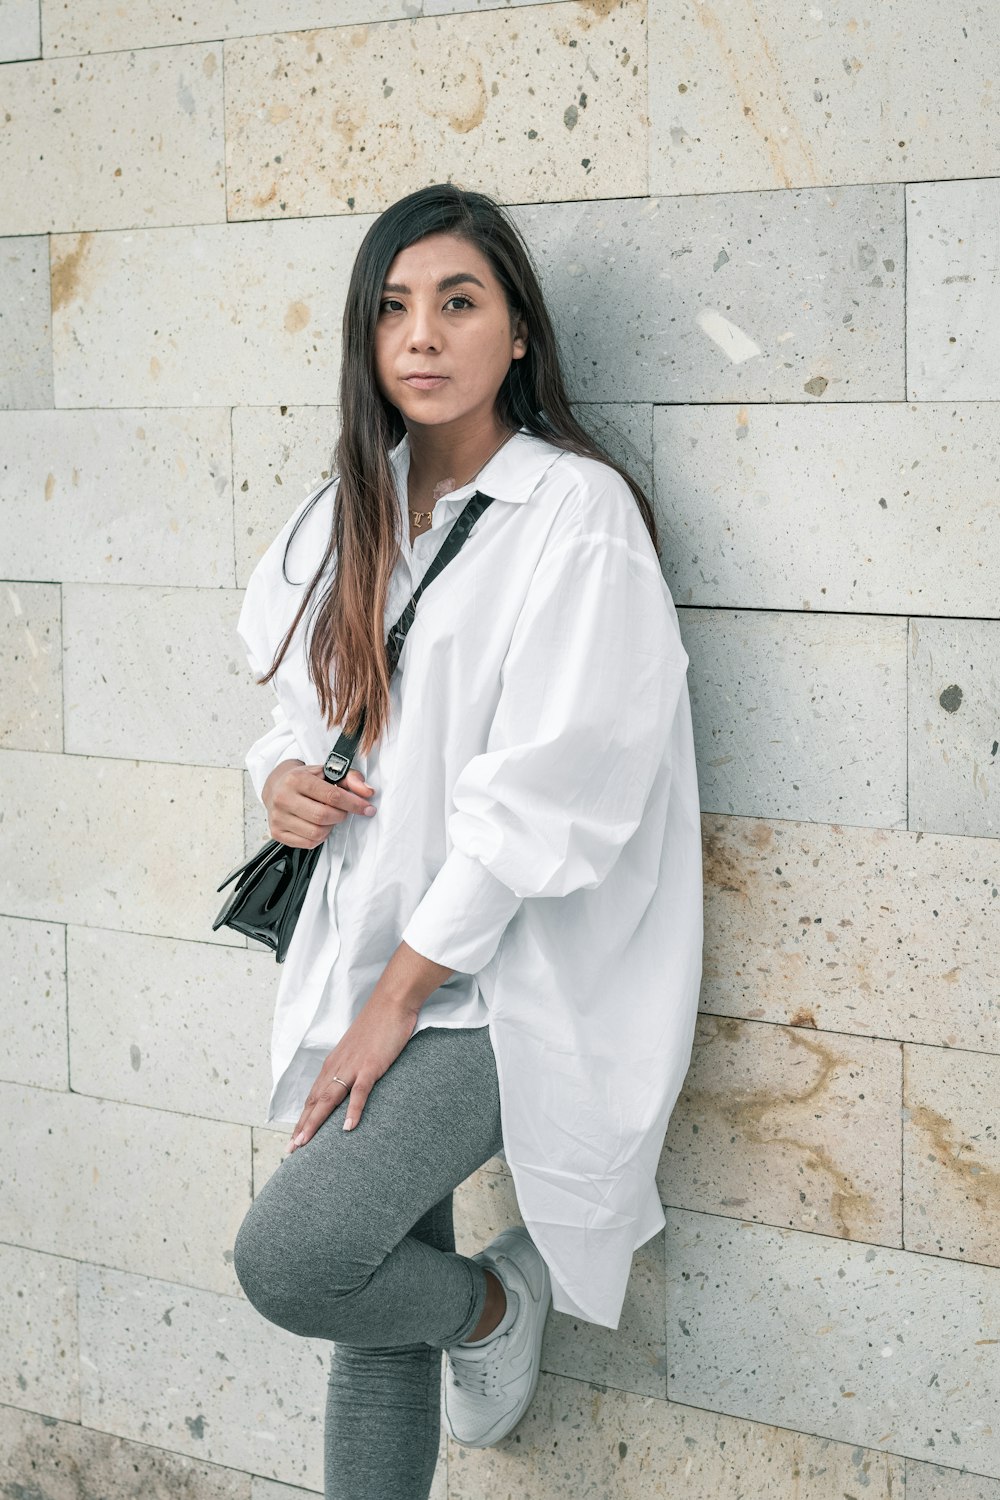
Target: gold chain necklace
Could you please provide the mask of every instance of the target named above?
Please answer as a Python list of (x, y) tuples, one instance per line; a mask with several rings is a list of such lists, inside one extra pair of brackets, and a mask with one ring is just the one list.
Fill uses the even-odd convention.
[[(505, 435), (497, 446), (483, 462), (469, 480), (465, 481), (466, 486), (476, 478), (510, 438), (515, 434), (513, 430)], [(423, 511), (408, 507), (409, 514), (414, 520), (418, 531), (423, 523), (430, 526), (434, 509)], [(435, 500), (442, 498), (444, 496), (435, 494)], [(454, 487), (461, 488), (465, 485)]]

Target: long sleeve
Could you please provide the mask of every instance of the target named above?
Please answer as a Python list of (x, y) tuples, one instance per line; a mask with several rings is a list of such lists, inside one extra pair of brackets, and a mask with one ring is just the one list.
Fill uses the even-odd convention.
[(267, 778), (277, 765), (287, 759), (299, 759), (306, 763), (306, 758), (291, 729), (280, 703), (276, 703), (271, 712), (275, 725), (250, 746), (245, 758), (245, 766), (249, 773), (256, 795), (263, 805), (262, 790)]
[(485, 752), (470, 759), (456, 778), (448, 827), (452, 850), (403, 932), (404, 941), (435, 961), (473, 973), (492, 956), (507, 924), (525, 897), (560, 896), (600, 884), (639, 823), (656, 775), (663, 764), (688, 663), (670, 598), (655, 556), (642, 553), (624, 537), (587, 530), (568, 537), (541, 556), (503, 664), (500, 697)]

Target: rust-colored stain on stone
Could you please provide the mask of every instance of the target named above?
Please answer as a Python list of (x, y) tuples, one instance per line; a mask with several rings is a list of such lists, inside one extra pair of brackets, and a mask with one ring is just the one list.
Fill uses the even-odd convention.
[[(806, 1164), (823, 1175), (829, 1183), (829, 1211), (837, 1233), (843, 1238), (865, 1238), (865, 1232), (878, 1218), (871, 1196), (855, 1187), (848, 1174), (837, 1165), (827, 1147), (790, 1134), (767, 1130), (766, 1117), (813, 1109), (828, 1092), (836, 1069), (850, 1066), (850, 1058), (834, 1051), (828, 1043), (787, 1029), (783, 1032), (790, 1046), (805, 1050), (818, 1064), (811, 1081), (793, 1092), (785, 1088), (744, 1091), (684, 1086), (680, 1101), (684, 1108), (721, 1120), (728, 1131), (751, 1145), (767, 1149), (784, 1146), (800, 1152)], [(743, 1046), (747, 1023), (734, 1018), (710, 1016), (699, 1022), (698, 1048), (720, 1043)]]
[(576, 0), (580, 9), (588, 12), (601, 19), (607, 18), (616, 10), (621, 9), (623, 5), (623, 0)]
[(310, 318), (310, 312), (308, 306), (300, 301), (293, 301), (287, 308), (284, 321), (285, 332), (298, 332), (308, 325)]
[(978, 1207), (995, 1213), (1000, 1207), (1000, 1171), (976, 1159), (976, 1145), (961, 1138), (952, 1121), (930, 1106), (910, 1103), (910, 1053), (904, 1048), (903, 1077), (903, 1104), (908, 1113), (908, 1123), (927, 1136), (933, 1155), (933, 1161), (960, 1181), (964, 1190)]
[(75, 248), (53, 262), (51, 270), (51, 303), (53, 312), (75, 300), (82, 300), (84, 295), (82, 288), (82, 273), (93, 235), (88, 231), (77, 236)]

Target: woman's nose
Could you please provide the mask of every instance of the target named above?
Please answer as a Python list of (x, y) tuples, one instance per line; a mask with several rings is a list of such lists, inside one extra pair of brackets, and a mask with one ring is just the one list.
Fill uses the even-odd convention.
[(412, 314), (409, 339), (410, 347), (415, 350), (419, 349), (438, 348), (439, 335), (435, 321), (429, 313), (415, 309)]

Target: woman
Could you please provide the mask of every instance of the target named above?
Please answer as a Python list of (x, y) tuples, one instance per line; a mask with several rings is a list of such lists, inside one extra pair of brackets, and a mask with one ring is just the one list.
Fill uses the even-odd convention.
[[(275, 726), (250, 749), (246, 762), (275, 838), (295, 847), (323, 846), (280, 978), (272, 1042), (274, 1081), (267, 1119), (295, 1122), (284, 1161), (257, 1196), (235, 1240), (235, 1268), (248, 1297), (265, 1317), (299, 1334), (333, 1340), (325, 1431), (325, 1495), (356, 1500), (425, 1500), (440, 1443), (440, 1350), (447, 1350), (444, 1413), (450, 1435), (470, 1448), (494, 1444), (510, 1432), (532, 1401), (549, 1307), (616, 1329), (634, 1250), (665, 1224), (654, 1177), (667, 1123), (690, 1058), (701, 973), (702, 897), (699, 811), (684, 649), (658, 560), (655, 521), (643, 491), (589, 439), (568, 406), (552, 328), (526, 248), (505, 214), (486, 197), (447, 185), (412, 193), (377, 218), (356, 256), (344, 316), (338, 479), (308, 495), (265, 553), (249, 582), (238, 627), (253, 670), (276, 689)], [(451, 1190), (495, 1154), (507, 1159), (523, 1220), (469, 1258), (455, 1253)], [(384, 642), (463, 508), (475, 493), (493, 497), (459, 553), (421, 597), (395, 673), (387, 675)], [(354, 767), (338, 785), (324, 780), (321, 767), (341, 728), (354, 731), (366, 725)]]

